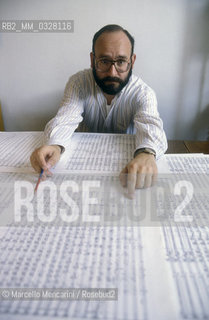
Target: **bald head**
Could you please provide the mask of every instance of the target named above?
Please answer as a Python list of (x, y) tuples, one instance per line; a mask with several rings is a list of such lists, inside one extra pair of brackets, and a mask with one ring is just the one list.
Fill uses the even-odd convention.
[(105, 32), (101, 34), (98, 38), (95, 43), (94, 51), (95, 55), (99, 58), (104, 57), (109, 57), (113, 59), (120, 58), (124, 58), (128, 60), (130, 59), (132, 50), (131, 44), (126, 34), (122, 31), (117, 31), (115, 32)]
[(105, 26), (95, 33), (94, 38), (93, 36), (92, 47), (92, 52), (95, 53), (95, 45), (98, 39), (105, 33), (110, 33), (108, 34), (119, 32), (121, 31), (128, 39), (130, 43), (131, 49), (131, 55), (133, 54), (134, 48), (134, 39), (129, 32), (120, 26), (115, 24), (110, 24)]

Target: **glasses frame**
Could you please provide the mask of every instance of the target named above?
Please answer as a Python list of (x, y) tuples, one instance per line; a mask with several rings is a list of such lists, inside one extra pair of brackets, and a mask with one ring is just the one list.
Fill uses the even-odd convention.
[(127, 69), (126, 71), (118, 71), (117, 66), (114, 64), (119, 60), (121, 59), (114, 60), (110, 59), (107, 58), (107, 61), (108, 59), (111, 63), (110, 67), (105, 71), (101, 71), (100, 68), (99, 70), (97, 65), (99, 61), (104, 59), (106, 58), (100, 58), (98, 60), (94, 53), (93, 54), (95, 62), (95, 66), (96, 70), (102, 73), (105, 73), (109, 71), (112, 65), (114, 65), (115, 68), (118, 73), (123, 73), (127, 72), (130, 68), (130, 66), (132, 63), (131, 59), (133, 55), (130, 56), (130, 62), (126, 61), (128, 62)]

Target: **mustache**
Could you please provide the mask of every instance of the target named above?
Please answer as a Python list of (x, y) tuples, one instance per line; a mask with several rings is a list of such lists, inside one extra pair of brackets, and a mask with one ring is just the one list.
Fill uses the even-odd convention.
[(107, 81), (116, 82), (120, 83), (120, 84), (124, 82), (120, 79), (121, 78), (106, 76), (108, 77), (103, 78), (102, 80), (103, 82)]

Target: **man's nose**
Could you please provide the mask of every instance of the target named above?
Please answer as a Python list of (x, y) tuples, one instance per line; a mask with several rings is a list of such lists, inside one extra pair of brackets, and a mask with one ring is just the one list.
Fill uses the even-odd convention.
[(114, 77), (119, 75), (118, 74), (118, 73), (116, 69), (114, 64), (112, 62), (112, 64), (108, 72), (110, 76)]

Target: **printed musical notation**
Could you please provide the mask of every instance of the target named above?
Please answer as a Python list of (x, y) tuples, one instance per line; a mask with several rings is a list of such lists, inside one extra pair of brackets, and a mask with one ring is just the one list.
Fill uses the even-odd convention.
[[(29, 156), (33, 149), (41, 144), (43, 133), (8, 133), (8, 142), (6, 142), (6, 133), (0, 136), (0, 146), (6, 151), (0, 155), (0, 276), (0, 288), (19, 287), (38, 288), (118, 288), (118, 301), (7, 301), (0, 300), (0, 319), (47, 319), (103, 319), (142, 319), (146, 320), (153, 319), (165, 320), (170, 319), (209, 319), (209, 252), (209, 233), (208, 156), (198, 155), (167, 155), (158, 161), (159, 177), (156, 186), (148, 190), (137, 190), (135, 200), (126, 199), (125, 189), (119, 187), (118, 173), (134, 154), (134, 137), (123, 135), (75, 134), (72, 139), (71, 150), (64, 154), (52, 177), (47, 180), (56, 187), (57, 217), (48, 225), (39, 220), (37, 209), (38, 196), (31, 198), (30, 212), (33, 208), (34, 224), (25, 224), (26, 208), (20, 224), (16, 225), (8, 219), (15, 213), (15, 182), (25, 181), (34, 186), (37, 180), (37, 176), (30, 167)], [(115, 226), (100, 224), (91, 225), (86, 223), (73, 224), (61, 223), (59, 218), (60, 209), (66, 209), (69, 216), (73, 213), (73, 204), (82, 212), (85, 201), (89, 201), (89, 215), (96, 216), (110, 214), (117, 218), (116, 212), (127, 216), (127, 220), (118, 220)], [(60, 195), (60, 186), (70, 181), (67, 197), (74, 201), (66, 202)], [(194, 220), (175, 221), (175, 212), (178, 207), (182, 217), (189, 216)], [(50, 215), (50, 200), (46, 191), (43, 197), (46, 213)], [(137, 219), (137, 213), (141, 219), (149, 208), (151, 216), (146, 221)], [(84, 181), (90, 181), (88, 192), (81, 193)], [(19, 135), (19, 144), (25, 147), (20, 154), (15, 151)], [(130, 216), (134, 219), (135, 224), (130, 224)], [(22, 197), (27, 197), (27, 193), (23, 193)], [(97, 183), (92, 187), (92, 180)], [(153, 216), (156, 220), (154, 225)]]

